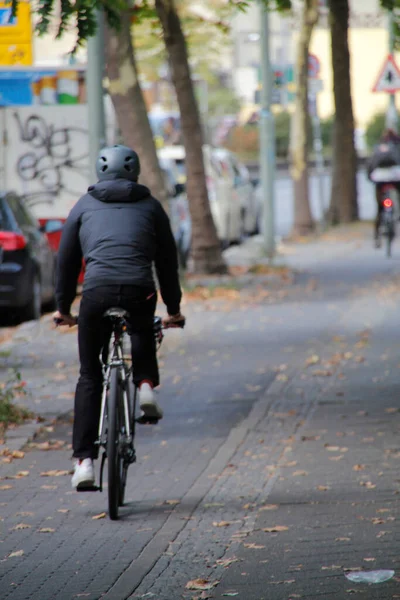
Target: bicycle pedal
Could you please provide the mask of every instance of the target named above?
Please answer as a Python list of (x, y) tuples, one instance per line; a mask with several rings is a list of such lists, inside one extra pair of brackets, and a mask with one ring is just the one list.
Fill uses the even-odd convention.
[(100, 491), (100, 487), (98, 486), (92, 485), (94, 486), (81, 486), (76, 488), (76, 491), (79, 492), (95, 492)]
[(159, 420), (157, 417), (154, 417), (143, 415), (136, 419), (136, 422), (140, 424), (146, 425), (146, 424), (150, 425), (154, 425), (158, 424)]

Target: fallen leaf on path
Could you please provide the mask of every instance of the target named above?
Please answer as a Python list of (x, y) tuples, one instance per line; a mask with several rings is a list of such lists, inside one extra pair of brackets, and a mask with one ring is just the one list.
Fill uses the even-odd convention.
[(56, 485), (43, 485), (42, 484), (41, 489), (50, 490), (54, 490), (58, 489), (58, 486)]
[(20, 459), (24, 458), (25, 454), (23, 451), (17, 450), (13, 450), (11, 454), (12, 458), (15, 458)]
[(332, 371), (321, 369), (319, 369), (312, 372), (312, 375), (316, 377), (329, 377), (333, 375)]
[(213, 522), (213, 526), (218, 527), (227, 527), (231, 525), (232, 523), (233, 522), (225, 521), (220, 521), (218, 522)]
[(306, 359), (305, 364), (308, 366), (314, 365), (319, 363), (320, 361), (320, 357), (317, 355), (315, 354)]
[(321, 570), (335, 570), (340, 569), (343, 567), (340, 565), (333, 565), (329, 566), (323, 566), (322, 565)]
[(320, 440), (320, 436), (318, 435), (314, 435), (316, 436), (303, 436), (301, 437), (301, 441), (316, 441)]
[(69, 470), (49, 470), (51, 471), (42, 472), (41, 471), (40, 476), (44, 477), (59, 476), (63, 476), (71, 474)]
[(315, 488), (319, 491), (327, 491), (331, 488), (328, 486), (320, 485)]
[(180, 500), (175, 500), (171, 499), (173, 500), (167, 500), (163, 503), (167, 505), (174, 506), (180, 504)]
[(218, 585), (219, 581), (210, 582), (209, 580), (203, 579), (195, 579), (197, 580), (192, 580), (187, 582), (185, 588), (191, 590), (210, 590), (214, 587)]
[(264, 511), (275, 510), (279, 508), (279, 506), (275, 504), (268, 504), (270, 505), (265, 505), (260, 507), (258, 510), (260, 511)]
[(338, 461), (343, 459), (344, 457), (344, 456), (342, 453), (341, 455), (330, 457), (329, 456), (329, 460), (334, 461)]
[(267, 533), (280, 532), (286, 531), (290, 528), (286, 526), (279, 526), (278, 524), (278, 526), (263, 528), (262, 531)]
[(292, 476), (306, 476), (310, 473), (304, 470), (298, 470), (294, 472), (293, 471)]
[(68, 513), (69, 511), (69, 509), (57, 509), (57, 512), (64, 513)]
[(18, 557), (24, 555), (24, 550), (18, 550), (11, 552), (8, 556), (8, 558), (14, 557)]
[(371, 562), (376, 561), (376, 558), (372, 557), (370, 557), (362, 559), (366, 562)]
[(40, 533), (51, 533), (55, 532), (55, 529), (51, 528), (42, 528), (37, 531)]
[(241, 559), (235, 558), (228, 559), (230, 558), (224, 559), (219, 559), (215, 562), (220, 566), (227, 567), (234, 563), (239, 561)]
[(244, 546), (245, 548), (252, 549), (263, 549), (266, 547), (263, 545), (258, 545), (254, 543), (245, 543)]
[(395, 413), (400, 412), (400, 409), (398, 408), (386, 408), (385, 411), (386, 413), (391, 414)]
[(17, 524), (14, 528), (13, 526), (12, 530), (19, 530), (28, 529), (32, 527), (31, 525), (23, 523), (19, 523), (21, 524)]
[(368, 481), (366, 482), (360, 482), (361, 487), (362, 486), (364, 486), (368, 489), (374, 489), (376, 488), (376, 484), (371, 483), (373, 482)]
[(101, 513), (96, 515), (92, 517), (92, 520), (97, 520), (101, 519), (106, 518), (106, 513), (104, 512)]
[(286, 382), (290, 379), (289, 378), (286, 374), (282, 373), (281, 373), (277, 375), (276, 380), (282, 382)]
[(8, 490), (13, 488), (13, 486), (8, 484), (3, 484), (5, 485), (0, 485), (0, 490)]
[(29, 475), (29, 471), (21, 471), (16, 474), (17, 475), (11, 476), (6, 476), (6, 479), (19, 479), (25, 477), (26, 477)]
[(335, 538), (335, 542), (336, 541), (340, 542), (351, 541), (351, 538), (349, 537), (337, 537), (339, 538)]

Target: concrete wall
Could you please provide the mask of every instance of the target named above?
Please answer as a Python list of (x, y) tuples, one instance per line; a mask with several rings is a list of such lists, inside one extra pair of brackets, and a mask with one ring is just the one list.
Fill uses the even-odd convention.
[[(13, 190), (25, 196), (27, 201), (32, 207), (38, 218), (65, 217), (78, 199), (86, 190), (89, 184), (88, 156), (89, 152), (88, 127), (88, 105), (55, 106), (31, 106), (0, 108), (0, 139), (4, 139), (5, 143), (0, 154), (0, 188), (4, 190)], [(109, 142), (113, 141), (114, 124), (113, 115), (108, 115), (109, 129), (108, 134)]]

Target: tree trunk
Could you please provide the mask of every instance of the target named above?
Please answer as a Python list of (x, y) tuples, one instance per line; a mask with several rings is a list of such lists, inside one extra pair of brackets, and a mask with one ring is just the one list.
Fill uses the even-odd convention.
[(357, 190), (357, 157), (354, 142), (354, 121), (352, 103), (350, 73), (350, 57), (348, 43), (349, 0), (329, 0), (333, 72), (334, 94), (336, 112), (334, 133), (333, 166), (330, 213), (330, 219), (333, 224), (344, 222), (350, 222), (358, 219)]
[(173, 0), (156, 0), (155, 7), (162, 26), (172, 79), (176, 92), (181, 118), (182, 133), (186, 154), (187, 192), (192, 224), (192, 251), (193, 269), (195, 273), (225, 273), (226, 269), (211, 212), (208, 195), (202, 149), (203, 143), (203, 136), (199, 113), (192, 82), (186, 42), (182, 29), (180, 19)]
[(113, 103), (122, 137), (126, 145), (135, 149), (141, 159), (141, 171), (140, 182), (149, 187), (153, 195), (163, 204), (164, 208), (168, 211), (168, 200), (162, 172), (159, 166), (154, 140), (147, 113), (147, 109), (140, 85), (132, 40), (131, 21), (129, 13), (123, 13), (121, 19), (121, 28), (117, 31), (106, 27), (106, 66), (109, 83), (109, 92)]
[(314, 225), (310, 208), (309, 192), (308, 155), (309, 142), (308, 64), (309, 48), (313, 29), (318, 20), (318, 0), (304, 0), (300, 33), (298, 42), (296, 64), (296, 96), (292, 127), (291, 156), (291, 173), (294, 184), (294, 218), (293, 235), (306, 235), (313, 231)]

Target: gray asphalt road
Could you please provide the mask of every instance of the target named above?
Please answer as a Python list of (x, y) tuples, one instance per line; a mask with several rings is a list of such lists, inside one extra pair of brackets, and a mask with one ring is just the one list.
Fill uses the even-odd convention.
[[(225, 290), (222, 296), (184, 305), (189, 320), (185, 331), (169, 332), (161, 358), (162, 378), (160, 398), (166, 414), (159, 426), (140, 428), (137, 442), (138, 462), (129, 473), (127, 499), (120, 522), (110, 522), (103, 513), (106, 509), (106, 494), (77, 494), (70, 489), (69, 419), (50, 424), (36, 443), (51, 441), (56, 450), (34, 444), (26, 448), (24, 457), (0, 463), (1, 523), (0, 564), (0, 596), (6, 600), (46, 600), (151, 598), (169, 600), (236, 595), (242, 600), (261, 600), (262, 585), (289, 580), (281, 553), (292, 544), (293, 538), (274, 538), (276, 560), (269, 567), (268, 544), (252, 535), (261, 527), (294, 525), (283, 512), (259, 524), (259, 506), (289, 502), (296, 508), (294, 539), (305, 535), (304, 495), (309, 486), (333, 486), (324, 479), (328, 466), (333, 470), (330, 477), (335, 483), (335, 496), (340, 498), (350, 484), (346, 478), (341, 488), (341, 461), (324, 464), (310, 481), (299, 474), (285, 483), (282, 463), (300, 461), (296, 469), (313, 474), (312, 458), (298, 446), (304, 427), (312, 437), (316, 428), (323, 444), (342, 445), (335, 433), (343, 431), (331, 402), (355, 402), (353, 418), (363, 409), (358, 388), (371, 368), (371, 378), (380, 376), (380, 364), (371, 353), (370, 366), (354, 361), (353, 369), (339, 371), (336, 377), (314, 376), (305, 366), (306, 359), (317, 355), (318, 361), (339, 351), (364, 352), (362, 331), (373, 332), (380, 339), (376, 352), (398, 354), (400, 347), (396, 333), (399, 328), (397, 279), (400, 267), (400, 246), (396, 244), (392, 262), (372, 248), (363, 231), (339, 239), (295, 247), (287, 260), (299, 270), (295, 283), (247, 291), (239, 298), (234, 290)], [(76, 344), (74, 335), (53, 332), (45, 318), (37, 332), (24, 327), (9, 348), (10, 356), (2, 355), (3, 367), (18, 364), (32, 394), (23, 401), (49, 418), (71, 411), (73, 382), (76, 374)], [(380, 432), (397, 423), (396, 396), (386, 395), (385, 408), (395, 408), (379, 424)], [(329, 571), (321, 571), (315, 548), (307, 565), (329, 590)], [(347, 512), (325, 506), (333, 527), (342, 528)], [(287, 600), (289, 589), (276, 585), (265, 599)], [(339, 557), (326, 545), (323, 567), (338, 564)], [(245, 552), (258, 551), (251, 544), (267, 548), (247, 565)], [(322, 523), (317, 535), (309, 533), (313, 549), (326, 533)], [(386, 477), (388, 501), (395, 500), (392, 477)], [(201, 585), (221, 581), (220, 586), (202, 596)], [(200, 590), (186, 588), (188, 582), (200, 579)], [(304, 555), (295, 550), (293, 564), (300, 565)], [(350, 468), (364, 459), (351, 456)], [(289, 485), (291, 481), (305, 482), (303, 488)], [(365, 482), (375, 478), (372, 465)], [(385, 469), (374, 457), (377, 473)], [(252, 573), (243, 586), (243, 573)], [(364, 389), (372, 390), (372, 380), (367, 382)], [(395, 374), (397, 360), (388, 369)], [(345, 530), (336, 537), (349, 537)], [(319, 405), (323, 394), (327, 405)], [(325, 363), (315, 367), (326, 371)], [(292, 587), (293, 594), (304, 592)], [(373, 500), (374, 489), (367, 490)], [(372, 435), (367, 426), (365, 437)]]

